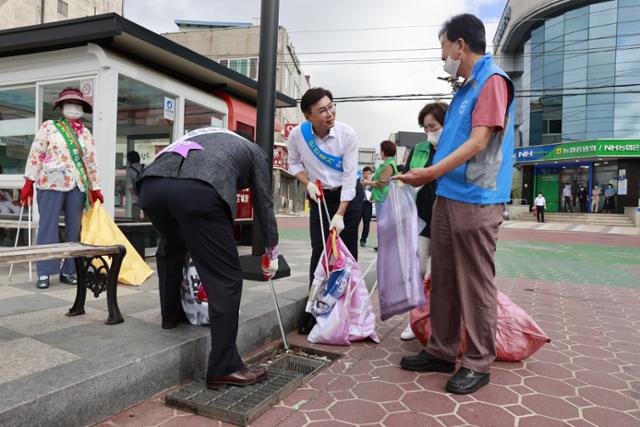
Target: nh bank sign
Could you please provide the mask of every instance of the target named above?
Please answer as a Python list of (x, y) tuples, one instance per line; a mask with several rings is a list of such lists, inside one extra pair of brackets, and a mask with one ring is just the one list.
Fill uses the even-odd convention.
[(597, 140), (593, 141), (587, 141), (563, 143), (530, 147), (525, 147), (514, 149), (514, 163), (543, 162), (551, 161), (570, 160), (598, 157), (640, 157), (640, 140)]

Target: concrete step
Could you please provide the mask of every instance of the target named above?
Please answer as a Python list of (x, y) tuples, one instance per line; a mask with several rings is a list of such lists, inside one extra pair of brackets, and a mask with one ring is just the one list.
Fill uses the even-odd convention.
[[(634, 227), (631, 219), (624, 215), (612, 214), (581, 214), (545, 213), (545, 221), (550, 222), (570, 223), (609, 226)], [(531, 213), (525, 213), (517, 216), (513, 219), (521, 221), (536, 221), (536, 217)]]

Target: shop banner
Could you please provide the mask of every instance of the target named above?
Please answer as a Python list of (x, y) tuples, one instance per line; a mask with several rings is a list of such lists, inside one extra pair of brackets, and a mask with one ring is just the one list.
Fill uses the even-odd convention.
[(568, 160), (599, 157), (640, 157), (640, 140), (597, 140), (593, 141), (570, 142), (550, 145), (516, 148), (514, 151), (514, 162), (517, 163), (551, 161)]
[(619, 169), (618, 176), (618, 185), (617, 187), (619, 196), (620, 195), (627, 195), (627, 178), (626, 169)]

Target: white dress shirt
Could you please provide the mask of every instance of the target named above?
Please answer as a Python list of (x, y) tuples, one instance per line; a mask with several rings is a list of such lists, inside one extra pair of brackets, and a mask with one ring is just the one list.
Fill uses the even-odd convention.
[(293, 129), (290, 134), (287, 143), (288, 149), (289, 173), (295, 175), (301, 172), (305, 172), (312, 183), (319, 179), (322, 183), (324, 188), (331, 188), (342, 187), (340, 201), (351, 201), (355, 196), (355, 190), (357, 178), (358, 152), (358, 146), (355, 131), (347, 125), (336, 121), (334, 126), (326, 137), (322, 138), (314, 134), (316, 144), (323, 151), (329, 154), (343, 158), (343, 172), (339, 172), (320, 161), (313, 153), (307, 145), (302, 134), (300, 125)]

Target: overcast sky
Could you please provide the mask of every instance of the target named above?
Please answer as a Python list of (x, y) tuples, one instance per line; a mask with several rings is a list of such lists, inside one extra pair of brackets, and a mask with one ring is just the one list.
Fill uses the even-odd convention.
[[(459, 13), (474, 13), (484, 21), (487, 29), (487, 43), (490, 45), (506, 0), (330, 0), (318, 1), (296, 0), (280, 0), (280, 24), (289, 31), (303, 68), (304, 73), (310, 75), (312, 86), (322, 86), (331, 90), (335, 97), (436, 93), (448, 93), (451, 87), (435, 78), (446, 75), (442, 70), (437, 32), (446, 18)], [(223, 21), (258, 22), (260, 14), (260, 0), (172, 0), (125, 0), (125, 17), (157, 33), (177, 31), (174, 21), (180, 19)], [(375, 102), (338, 104), (337, 119), (351, 125), (357, 132), (361, 146), (378, 146), (390, 133), (398, 131), (418, 131), (417, 114), (426, 101), (379, 101)], [(341, 51), (358, 51), (362, 53), (335, 53)], [(351, 63), (355, 60), (377, 63)]]

